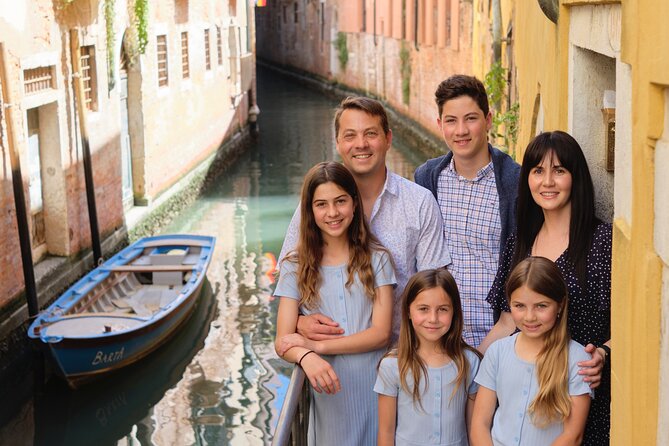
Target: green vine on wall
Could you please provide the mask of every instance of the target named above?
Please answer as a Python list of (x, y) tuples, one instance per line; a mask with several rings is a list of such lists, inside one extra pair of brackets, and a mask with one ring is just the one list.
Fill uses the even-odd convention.
[[(515, 147), (517, 141), (519, 120), (519, 103), (515, 102), (509, 105), (506, 110), (502, 112), (502, 103), (507, 97), (507, 88), (508, 86), (507, 77), (508, 70), (502, 67), (501, 63), (496, 62), (485, 76), (484, 80), (484, 84), (488, 94), (489, 101), (493, 108), (492, 124), (490, 132), (490, 137), (498, 143), (502, 145), (501, 149), (511, 153)], [(503, 133), (499, 130), (503, 127)]]
[(347, 45), (347, 38), (346, 34), (342, 32), (338, 32), (337, 38), (334, 43), (337, 50), (339, 62), (343, 70), (345, 70), (348, 62), (349, 55)]
[(411, 72), (410, 53), (409, 49), (406, 44), (403, 40), (402, 43), (399, 55), (400, 57), (401, 65), (402, 95), (402, 100), (405, 105), (409, 105), (410, 101), (410, 88)]
[(114, 88), (115, 82), (115, 65), (116, 61), (115, 54), (115, 43), (116, 39), (114, 27), (115, 7), (115, 0), (104, 0), (104, 12), (106, 27), (106, 52), (107, 64), (108, 90), (110, 91)]
[(134, 9), (136, 33), (137, 31), (138, 49), (139, 53), (144, 54), (148, 43), (148, 0), (135, 0)]

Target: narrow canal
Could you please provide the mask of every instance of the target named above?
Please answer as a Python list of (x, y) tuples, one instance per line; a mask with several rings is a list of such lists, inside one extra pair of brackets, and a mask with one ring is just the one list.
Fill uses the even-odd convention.
[[(0, 420), (0, 444), (70, 445), (259, 445), (269, 443), (285, 394), (292, 366), (277, 358), (272, 346), (277, 303), (271, 296), (273, 273), (285, 230), (297, 203), (303, 175), (314, 163), (335, 158), (334, 139), (331, 121), (336, 102), (274, 72), (258, 68), (258, 100), (261, 111), (259, 122), (261, 135), (247, 153), (202, 196), (163, 231), (214, 235), (218, 238), (215, 253), (208, 275), (209, 282), (194, 315), (174, 340), (140, 363), (109, 378), (77, 391), (71, 391), (58, 379), (50, 379), (45, 386), (34, 385), (30, 396), (19, 398), (18, 407), (5, 408), (10, 415)], [(397, 136), (388, 157), (389, 168), (410, 178), (415, 167), (425, 157), (407, 149)]]

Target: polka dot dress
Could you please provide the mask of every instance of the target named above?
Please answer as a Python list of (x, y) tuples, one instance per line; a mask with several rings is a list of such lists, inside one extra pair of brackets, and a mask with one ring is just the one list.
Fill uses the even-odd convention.
[[(568, 325), (572, 339), (585, 346), (590, 343), (599, 346), (610, 339), (610, 299), (612, 228), (610, 224), (601, 223), (595, 228), (591, 248), (586, 259), (586, 286), (582, 287), (573, 268), (567, 258), (565, 251), (555, 262), (562, 273), (569, 290)], [(595, 398), (592, 402), (586, 426), (583, 446), (609, 445), (610, 417), (610, 364), (607, 362), (603, 371), (601, 384), (595, 391)], [(493, 309), (500, 311), (510, 311), (505, 295), (504, 286), (508, 276), (515, 246), (515, 238), (513, 234), (507, 242), (497, 274), (487, 299)]]

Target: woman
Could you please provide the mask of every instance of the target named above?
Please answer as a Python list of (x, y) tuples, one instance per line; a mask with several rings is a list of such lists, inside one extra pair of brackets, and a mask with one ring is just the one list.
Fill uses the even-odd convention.
[(505, 283), (510, 271), (527, 256), (542, 256), (555, 262), (568, 286), (570, 304), (568, 327), (573, 340), (586, 346), (586, 351), (593, 355), (592, 360), (579, 363), (584, 380), (597, 390), (591, 406), (584, 438), (583, 445), (609, 445), (610, 404), (610, 288), (612, 226), (597, 219), (594, 213), (594, 190), (588, 166), (580, 146), (569, 134), (559, 131), (542, 133), (534, 138), (526, 150), (521, 168), (517, 207), (517, 229), (507, 242), (496, 278), (487, 299), (494, 309), (501, 312), (500, 319), (480, 346), (482, 352), (494, 341), (514, 332), (515, 326), (511, 317), (504, 290)]

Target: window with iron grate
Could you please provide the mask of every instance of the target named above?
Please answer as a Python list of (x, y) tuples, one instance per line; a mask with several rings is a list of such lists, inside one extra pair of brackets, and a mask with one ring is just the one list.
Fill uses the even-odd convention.
[(32, 94), (55, 88), (54, 66), (44, 66), (36, 68), (24, 70), (24, 92), (27, 94)]
[(181, 32), (181, 54), (182, 74), (182, 78), (186, 79), (190, 77), (189, 66), (189, 59), (188, 36), (188, 32)]
[(158, 76), (158, 86), (168, 86), (168, 65), (167, 42), (166, 35), (158, 35), (157, 38), (157, 64), (158, 68), (157, 72)]
[(95, 48), (92, 44), (91, 46), (82, 46), (80, 49), (80, 62), (81, 76), (83, 87), (84, 98), (86, 109), (90, 111), (97, 111), (98, 107), (97, 86)]
[(204, 36), (205, 56), (205, 66), (206, 70), (211, 70), (211, 64), (210, 43), (210, 30), (205, 28), (204, 32)]

